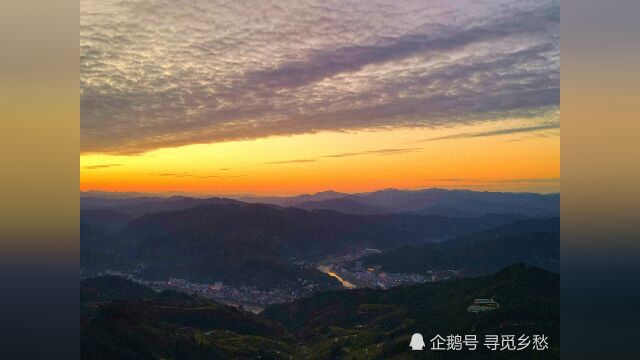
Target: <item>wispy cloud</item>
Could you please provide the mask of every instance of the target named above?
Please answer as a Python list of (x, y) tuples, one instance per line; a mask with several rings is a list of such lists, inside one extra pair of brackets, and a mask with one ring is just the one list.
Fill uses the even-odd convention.
[(146, 174), (151, 176), (170, 177), (190, 177), (194, 176), (193, 174), (186, 172), (181, 172), (177, 173), (154, 173)]
[(338, 158), (355, 156), (364, 155), (392, 155), (401, 154), (405, 153), (418, 151), (423, 148), (414, 147), (412, 148), (402, 148), (382, 149), (357, 152), (344, 153), (327, 155), (321, 156), (327, 158)]
[(426, 142), (451, 139), (470, 138), (484, 137), (504, 135), (533, 132), (544, 131), (542, 130), (559, 129), (561, 124), (557, 123), (550, 123), (548, 124), (536, 125), (532, 126), (518, 127), (494, 130), (480, 132), (466, 133), (462, 133), (420, 140), (417, 142)]
[(340, 158), (356, 156), (367, 155), (393, 155), (400, 154), (417, 151), (421, 150), (423, 148), (415, 147), (410, 148), (390, 148), (370, 150), (357, 152), (341, 153), (335, 154), (323, 155), (317, 158), (312, 158), (298, 159), (278, 161), (267, 162), (263, 164), (284, 164), (303, 163), (307, 163), (319, 161), (323, 158)]
[(315, 159), (295, 159), (293, 160), (275, 161), (269, 162), (265, 162), (265, 164), (287, 164), (302, 163), (306, 163), (318, 161)]
[(559, 0), (522, 1), (496, 0), (481, 2), (469, 0), (453, 3), (449, 0), (346, 3), (321, 0), (310, 0), (300, 7), (290, 2), (265, 1), (256, 3), (217, 1), (163, 2), (161, 14), (156, 3), (107, 0), (96, 2), (81, 1), (80, 35), (81, 152), (136, 154), (164, 147), (317, 132), (382, 128), (455, 126), (480, 120), (485, 121), (517, 117), (540, 118), (549, 108), (559, 108)]
[(196, 178), (200, 179), (215, 178), (229, 178), (245, 176), (245, 174), (229, 175), (222, 175), (214, 174), (204, 175), (186, 172), (177, 172), (175, 173), (151, 173), (146, 175), (153, 176), (167, 177), (190, 178)]
[(122, 164), (101, 164), (97, 165), (92, 165), (84, 166), (83, 169), (89, 170), (93, 170), (106, 168), (113, 167), (122, 166)]

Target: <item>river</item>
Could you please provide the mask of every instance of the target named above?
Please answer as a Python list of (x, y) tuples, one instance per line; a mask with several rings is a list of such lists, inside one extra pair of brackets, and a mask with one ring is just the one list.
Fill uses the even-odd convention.
[(328, 274), (328, 275), (333, 277), (340, 281), (342, 285), (346, 288), (351, 289), (356, 288), (356, 286), (348, 281), (344, 279), (335, 272), (334, 273), (333, 269), (331, 265), (318, 265), (317, 269), (324, 273)]

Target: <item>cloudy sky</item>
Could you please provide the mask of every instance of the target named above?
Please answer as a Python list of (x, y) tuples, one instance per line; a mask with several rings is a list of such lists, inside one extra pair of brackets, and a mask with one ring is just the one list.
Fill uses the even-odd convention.
[[(369, 162), (411, 156), (411, 163), (435, 157), (446, 163), (444, 149), (498, 142), (507, 147), (518, 143), (531, 172), (509, 171), (471, 174), (480, 181), (559, 178), (559, 1), (239, 1), (141, 1), (81, 0), (81, 182), (84, 188), (114, 188), (117, 182), (129, 184), (117, 188), (194, 189), (201, 191), (283, 191), (291, 183), (264, 188), (246, 185), (271, 179), (279, 164), (294, 172), (332, 161), (351, 161), (349, 168), (366, 169)], [(438, 174), (463, 175), (453, 164), (449, 173), (443, 168), (422, 169), (397, 185), (418, 187), (417, 178)], [(158, 174), (192, 174), (169, 182), (152, 179)], [(324, 177), (326, 187), (341, 187), (339, 179)], [(314, 150), (297, 148), (299, 142), (320, 144)], [(300, 190), (322, 188), (321, 184), (298, 186)], [(364, 178), (342, 187), (356, 189)], [(244, 168), (232, 175), (219, 169)], [(323, 171), (337, 171), (341, 166), (336, 163)], [(484, 159), (495, 167), (500, 158)], [(241, 176), (252, 180), (240, 183)]]

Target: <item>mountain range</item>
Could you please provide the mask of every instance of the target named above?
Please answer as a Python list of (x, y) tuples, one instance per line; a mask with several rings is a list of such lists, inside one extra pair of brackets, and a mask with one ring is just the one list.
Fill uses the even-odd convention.
[(216, 197), (206, 198), (196, 198), (180, 196), (173, 196), (169, 197), (139, 197), (117, 198), (107, 198), (85, 197), (81, 197), (81, 211), (88, 210), (109, 209), (124, 215), (135, 217), (148, 213), (177, 210), (182, 210), (201, 205), (214, 204), (236, 204), (240, 205), (245, 203), (233, 199)]
[[(321, 209), (361, 215), (397, 213), (412, 213), (461, 217), (475, 217), (487, 214), (514, 213), (529, 216), (558, 216), (560, 197), (558, 193), (547, 194), (494, 192), (462, 190), (433, 189), (411, 190), (386, 189), (373, 192), (350, 194), (330, 191), (286, 197), (232, 196), (225, 197), (229, 201), (233, 199), (246, 203), (270, 204), (282, 207), (296, 207), (309, 210)], [(98, 196), (103, 193), (87, 192), (81, 194), (81, 209), (114, 207), (139, 203), (173, 202), (178, 203), (199, 202), (204, 205), (209, 198), (176, 196), (168, 197), (151, 196), (143, 197), (118, 195)], [(217, 201), (222, 201), (223, 198), (216, 197)]]
[(81, 212), (81, 263), (85, 269), (97, 268), (113, 261), (112, 267), (133, 269), (145, 265), (139, 275), (151, 279), (166, 279), (170, 277), (182, 277), (204, 282), (223, 281), (230, 284), (272, 287), (303, 278), (329, 286), (333, 281), (315, 270), (293, 266), (293, 259), (316, 261), (331, 255), (347, 254), (357, 249), (368, 248), (392, 249), (404, 245), (416, 245), (445, 240), (506, 224), (522, 217), (517, 215), (487, 215), (477, 218), (454, 218), (432, 215), (392, 214), (367, 216), (347, 214), (331, 211), (308, 211), (296, 208), (275, 208), (269, 205), (228, 203), (201, 205), (183, 210), (155, 212), (132, 218), (113, 209), (85, 210)]
[[(344, 194), (331, 191), (288, 198), (261, 198), (262, 203), (252, 203), (229, 198), (153, 197), (120, 196), (96, 197), (95, 192), (81, 196), (81, 269), (88, 273), (109, 269), (133, 271), (145, 279), (161, 280), (177, 277), (203, 282), (221, 281), (236, 286), (248, 285), (263, 288), (283, 286), (292, 287), (311, 281), (323, 289), (338, 287), (337, 281), (316, 270), (312, 264), (329, 256), (346, 255), (365, 248), (376, 248), (384, 252), (380, 257), (372, 259), (392, 271), (420, 272), (443, 266), (461, 266), (471, 256), (485, 256), (468, 269), (472, 273), (485, 273), (517, 261), (538, 265), (554, 270), (554, 258), (545, 256), (556, 251), (553, 243), (558, 238), (535, 238), (530, 235), (518, 234), (499, 240), (484, 242), (481, 234), (465, 245), (451, 248), (447, 241), (494, 229), (518, 220), (558, 213), (559, 195), (496, 193), (433, 189), (410, 191), (389, 189), (365, 194)], [(493, 252), (486, 249), (497, 249), (499, 257), (489, 262)], [(528, 247), (541, 250), (527, 252)]]
[(559, 194), (517, 193), (494, 192), (481, 192), (466, 190), (427, 189), (419, 190), (407, 190), (385, 189), (369, 193), (346, 194), (331, 191), (318, 193), (313, 195), (303, 195), (292, 197), (246, 197), (239, 199), (247, 202), (268, 203), (284, 206), (292, 206), (307, 209), (319, 209), (332, 210), (346, 213), (363, 214), (411, 213), (465, 217), (480, 216), (493, 213), (515, 213), (530, 216), (559, 216)]

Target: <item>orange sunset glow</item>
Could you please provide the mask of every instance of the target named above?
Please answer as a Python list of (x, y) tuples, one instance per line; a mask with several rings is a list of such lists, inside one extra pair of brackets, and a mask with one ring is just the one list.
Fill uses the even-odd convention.
[[(559, 129), (540, 130), (534, 133), (517, 133), (475, 137), (428, 140), (454, 134), (479, 134), (485, 132), (489, 126), (482, 124), (440, 130), (428, 129), (402, 129), (337, 133), (333, 132), (288, 136), (276, 136), (263, 139), (183, 146), (157, 150), (137, 155), (81, 155), (81, 190), (153, 192), (190, 192), (200, 194), (256, 194), (285, 195), (317, 192), (329, 189), (344, 192), (364, 192), (384, 188), (403, 188), (412, 189), (429, 187), (466, 188), (494, 191), (526, 191), (553, 192), (559, 190), (560, 165), (559, 156)], [(499, 122), (497, 128), (511, 126), (516, 120)]]

